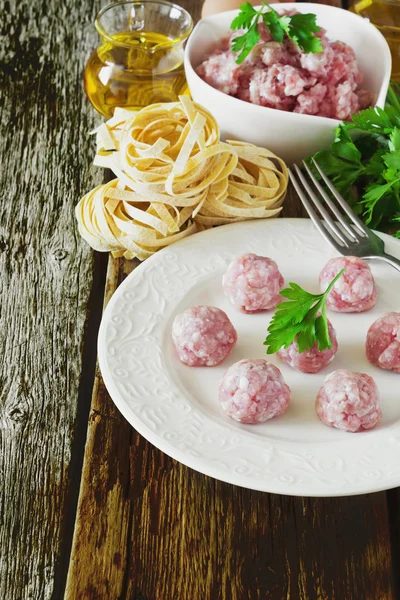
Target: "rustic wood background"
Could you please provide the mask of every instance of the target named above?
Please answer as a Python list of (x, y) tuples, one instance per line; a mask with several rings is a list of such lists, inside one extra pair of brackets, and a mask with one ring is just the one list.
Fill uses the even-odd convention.
[[(1, 154), (0, 255), (0, 476), (0, 598), (6, 600), (117, 600), (386, 600), (400, 598), (399, 491), (339, 499), (304, 499), (259, 493), (219, 482), (188, 469), (151, 446), (123, 419), (108, 396), (96, 366), (96, 337), (103, 304), (136, 264), (93, 253), (77, 234), (73, 208), (82, 194), (100, 182), (101, 172), (91, 166), (95, 142), (86, 134), (100, 121), (84, 97), (81, 80), (84, 64), (97, 39), (93, 24), (100, 4), (75, 0), (1, 0), (0, 91)], [(299, 204), (291, 192), (285, 207), (285, 216), (302, 216)], [(180, 1), (198, 19), (202, 0)]]

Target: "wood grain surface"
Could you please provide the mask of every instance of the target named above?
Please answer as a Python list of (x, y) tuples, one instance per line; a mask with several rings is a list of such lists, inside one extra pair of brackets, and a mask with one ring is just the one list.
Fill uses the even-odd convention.
[[(349, 498), (323, 499), (285, 497), (247, 490), (217, 481), (197, 473), (168, 457), (144, 440), (122, 417), (107, 394), (101, 376), (97, 372), (90, 416), (82, 482), (66, 596), (66, 600), (108, 598), (143, 600), (362, 600), (388, 600), (395, 598), (391, 575), (392, 568), (386, 498), (384, 493)], [(121, 260), (109, 260), (106, 303), (115, 289), (137, 265)], [(296, 200), (291, 193), (287, 208)]]
[(93, 254), (76, 232), (74, 207), (80, 195), (100, 180), (101, 174), (91, 167), (93, 144), (86, 134), (97, 120), (81, 91), (81, 74), (87, 51), (96, 40), (92, 25), (97, 7), (92, 2), (21, 1), (1, 1), (0, 90), (1, 153), (0, 254), (0, 444), (0, 598), (4, 600), (61, 598), (65, 581), (63, 559), (69, 555), (80, 474), (95, 356), (82, 353), (85, 331), (95, 327), (88, 313), (89, 300), (97, 291), (102, 299), (103, 285), (98, 278)]
[[(77, 234), (73, 210), (80, 196), (100, 181), (102, 172), (91, 167), (95, 147), (87, 134), (99, 119), (84, 98), (81, 82), (82, 68), (97, 39), (92, 22), (100, 5), (91, 2), (43, 0), (0, 1), (1, 12), (0, 81), (1, 151), (0, 260), (0, 347), (3, 359), (0, 368), (0, 600), (197, 600), (390, 600), (398, 597), (400, 516), (398, 491), (344, 499), (304, 499), (254, 492), (220, 482), (195, 472), (164, 455), (140, 436), (122, 417), (108, 396), (98, 371), (93, 384), (97, 328), (105, 290), (106, 301), (137, 263), (110, 259), (105, 280), (106, 256), (94, 255)], [(298, 201), (291, 191), (285, 205), (284, 216), (303, 216)], [(198, 19), (202, 0), (180, 1)]]
[[(193, 471), (163, 454), (144, 440), (122, 417), (110, 399), (98, 371), (93, 395), (72, 555), (66, 593), (66, 600), (108, 598), (147, 600), (248, 600), (258, 599), (279, 600), (388, 600), (394, 598), (391, 576), (391, 551), (385, 493), (342, 499), (302, 499), (259, 493), (216, 481)], [(118, 285), (137, 264), (110, 260), (107, 276), (106, 303)], [(304, 216), (303, 210), (291, 189), (285, 203), (284, 216)], [(198, 2), (180, 3), (193, 12)]]

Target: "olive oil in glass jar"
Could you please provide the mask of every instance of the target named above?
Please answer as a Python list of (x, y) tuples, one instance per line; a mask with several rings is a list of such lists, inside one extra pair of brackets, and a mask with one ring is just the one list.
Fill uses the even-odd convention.
[(183, 64), (184, 44), (192, 28), (192, 18), (183, 8), (168, 2), (147, 0), (142, 2), (134, 1), (116, 3), (103, 8), (96, 19), (96, 27), (100, 35), (101, 43), (91, 55), (87, 63), (84, 74), (85, 91), (92, 105), (102, 114), (107, 117), (112, 116), (115, 106), (138, 109), (153, 103), (176, 101), (179, 95), (186, 92), (187, 87)]
[(355, 13), (367, 19), (380, 30), (386, 39), (390, 48), (392, 57), (392, 79), (400, 83), (400, 0), (360, 0), (351, 6), (350, 10)]

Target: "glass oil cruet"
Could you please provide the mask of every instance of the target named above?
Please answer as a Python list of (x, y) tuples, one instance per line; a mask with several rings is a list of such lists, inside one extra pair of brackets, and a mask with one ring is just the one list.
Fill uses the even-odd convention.
[(100, 37), (100, 44), (92, 53), (86, 65), (84, 76), (85, 91), (93, 106), (106, 117), (111, 117), (116, 106), (137, 109), (153, 103), (176, 101), (179, 95), (186, 92), (187, 88), (183, 64), (184, 44), (193, 27), (192, 19), (188, 12), (179, 6), (163, 0), (146, 0), (144, 1), (124, 1), (111, 4), (103, 8), (96, 17), (95, 25)]
[(352, 5), (350, 10), (367, 19), (379, 29), (386, 39), (390, 48), (392, 56), (392, 80), (400, 82), (400, 0), (360, 0)]

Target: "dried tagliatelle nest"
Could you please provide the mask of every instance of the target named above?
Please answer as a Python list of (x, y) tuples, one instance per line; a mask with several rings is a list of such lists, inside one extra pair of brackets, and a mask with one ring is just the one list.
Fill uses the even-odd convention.
[(271, 152), (247, 143), (235, 141), (221, 142), (219, 128), (213, 116), (203, 107), (183, 95), (179, 102), (154, 104), (136, 112), (117, 108), (111, 119), (97, 129), (97, 153), (93, 164), (113, 170), (117, 178), (94, 189), (82, 198), (76, 208), (79, 230), (84, 239), (96, 250), (112, 252), (115, 257), (122, 256), (144, 260), (159, 249), (193, 233), (213, 226), (251, 219), (272, 217), (280, 212), (287, 188), (288, 174), (285, 163)]

